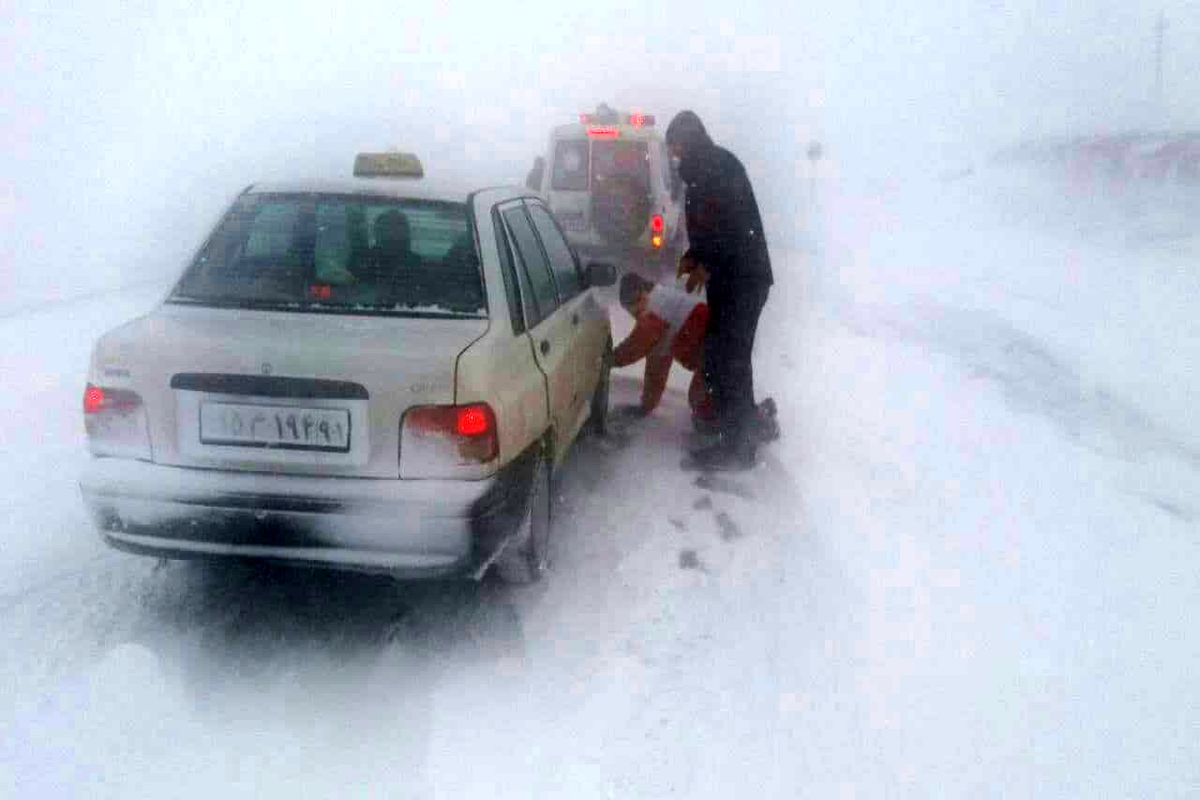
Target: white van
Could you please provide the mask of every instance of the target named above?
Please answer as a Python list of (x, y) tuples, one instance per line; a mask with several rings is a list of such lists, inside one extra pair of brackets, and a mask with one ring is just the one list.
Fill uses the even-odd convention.
[(544, 195), (573, 247), (584, 257), (602, 257), (625, 268), (654, 275), (673, 270), (686, 245), (683, 184), (671, 164), (669, 154), (653, 114), (620, 113), (602, 104), (595, 112), (582, 114), (577, 122), (556, 127), (551, 134), (546, 156), (538, 160), (527, 178), (528, 187)]

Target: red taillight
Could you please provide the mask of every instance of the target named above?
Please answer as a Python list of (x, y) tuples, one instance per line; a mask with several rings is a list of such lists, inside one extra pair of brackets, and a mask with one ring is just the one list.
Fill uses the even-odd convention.
[(90, 384), (85, 389), (83, 400), (83, 408), (85, 415), (93, 415), (102, 411), (127, 412), (140, 406), (142, 401), (137, 394), (131, 391), (123, 389), (107, 389)]
[(151, 455), (146, 416), (140, 395), (128, 389), (108, 388), (87, 384), (83, 396), (84, 425), (88, 435), (89, 449), (95, 455), (149, 460)]
[(85, 414), (93, 414), (99, 411), (104, 407), (105, 401), (105, 393), (101, 388), (89, 384), (85, 390), (83, 398), (83, 409)]
[(643, 127), (646, 123), (646, 115), (639, 113), (633, 113), (629, 115), (629, 121), (632, 126), (637, 127)]
[(328, 284), (314, 284), (309, 286), (309, 296), (314, 299), (321, 300), (329, 300), (332, 296), (332, 286)]
[(660, 214), (655, 214), (651, 217), (650, 224), (651, 233), (660, 234), (665, 230), (665, 224), (663, 216)]
[(472, 437), (487, 434), (491, 428), (490, 409), (484, 405), (474, 405), (459, 408), (457, 412), (457, 431), (459, 435)]
[(468, 477), (481, 477), (482, 472), (499, 454), (499, 443), (495, 416), (490, 406), (482, 402), (463, 406), (423, 406), (411, 408), (404, 415), (401, 426), (400, 467), (401, 478)]

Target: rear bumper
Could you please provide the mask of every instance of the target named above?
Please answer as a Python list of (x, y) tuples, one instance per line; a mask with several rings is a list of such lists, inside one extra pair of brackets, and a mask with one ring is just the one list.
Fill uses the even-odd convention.
[(514, 531), (528, 494), (533, 459), (523, 456), (491, 478), (478, 481), (331, 478), (180, 468), (122, 459), (92, 458), (79, 481), (83, 498), (106, 541), (116, 548), (141, 554), (172, 558), (219, 556), (276, 560), (336, 568), (390, 573), (408, 577), (432, 577), (473, 573), (483, 566)]

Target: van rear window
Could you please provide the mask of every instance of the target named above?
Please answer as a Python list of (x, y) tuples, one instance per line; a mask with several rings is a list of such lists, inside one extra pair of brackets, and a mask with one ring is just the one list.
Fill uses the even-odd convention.
[(588, 190), (589, 150), (589, 142), (585, 139), (577, 140), (561, 140), (556, 143), (553, 162), (551, 186), (553, 190), (566, 191), (584, 191)]
[(650, 175), (647, 144), (643, 141), (598, 140), (592, 143), (591, 165), (593, 184), (600, 183), (617, 179), (630, 183), (639, 189), (649, 191), (650, 185)]
[(559, 191), (586, 191), (606, 182), (616, 179), (632, 184), (640, 190), (650, 190), (650, 173), (647, 144), (643, 141), (599, 140), (578, 139), (574, 140), (561, 140), (556, 143), (551, 178), (551, 189)]

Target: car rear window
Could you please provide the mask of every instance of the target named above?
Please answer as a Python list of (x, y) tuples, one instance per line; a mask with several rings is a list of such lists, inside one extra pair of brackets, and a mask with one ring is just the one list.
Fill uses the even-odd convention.
[(241, 196), (221, 222), (168, 299), (175, 303), (342, 313), (485, 317), (486, 304), (475, 240), (465, 204), (374, 197), (313, 194), (252, 194)]

